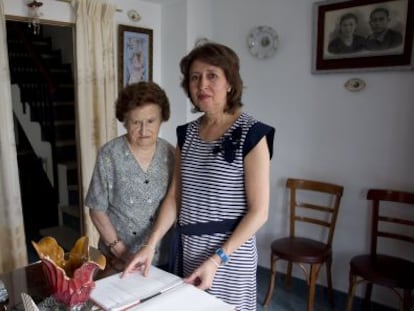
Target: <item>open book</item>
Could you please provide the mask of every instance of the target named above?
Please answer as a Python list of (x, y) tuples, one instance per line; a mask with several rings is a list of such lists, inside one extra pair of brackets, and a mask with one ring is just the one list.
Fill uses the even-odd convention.
[(139, 310), (178, 310), (183, 311), (187, 310), (191, 311), (200, 310), (231, 311), (235, 309), (234, 306), (227, 304), (213, 296), (189, 284), (184, 283), (182, 279), (175, 275), (164, 271), (151, 265), (149, 277), (144, 277), (141, 273), (137, 272), (131, 273), (121, 279), (121, 273), (116, 274), (99, 280), (95, 282), (96, 286), (91, 292), (90, 299), (97, 305), (103, 309), (109, 311), (119, 311), (128, 309)]

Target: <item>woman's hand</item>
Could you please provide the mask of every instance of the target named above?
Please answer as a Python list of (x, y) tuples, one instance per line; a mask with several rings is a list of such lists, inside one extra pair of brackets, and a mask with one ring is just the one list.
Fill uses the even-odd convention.
[(208, 289), (212, 286), (213, 280), (213, 279), (218, 268), (218, 264), (215, 259), (211, 257), (207, 260), (198, 268), (187, 278), (184, 279), (184, 282), (191, 284), (195, 286), (200, 289), (204, 290)]
[(125, 251), (121, 257), (112, 256), (108, 256), (107, 260), (109, 260), (109, 266), (116, 271), (119, 272), (124, 270), (127, 264), (133, 258), (133, 254), (128, 251)]
[(122, 259), (128, 254), (128, 250), (126, 246), (122, 240), (119, 240), (114, 246), (110, 247), (110, 251), (114, 257), (118, 259)]
[(132, 257), (123, 272), (121, 277), (123, 277), (132, 272), (143, 272), (143, 275), (146, 276), (148, 275), (149, 271), (155, 252), (155, 248), (149, 245), (145, 245), (134, 255)]

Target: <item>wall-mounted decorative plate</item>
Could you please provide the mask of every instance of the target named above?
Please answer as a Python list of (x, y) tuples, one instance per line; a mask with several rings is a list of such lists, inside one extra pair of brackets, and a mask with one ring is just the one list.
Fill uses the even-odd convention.
[(352, 92), (357, 92), (362, 90), (366, 87), (366, 83), (362, 79), (358, 78), (352, 78), (348, 80), (347, 80), (344, 85), (346, 89)]
[(202, 37), (197, 39), (196, 38), (195, 45), (193, 46), (197, 47), (205, 44), (209, 42), (209, 39), (205, 37)]
[(252, 55), (260, 59), (268, 58), (274, 55), (277, 49), (279, 40), (278, 35), (272, 27), (268, 26), (257, 26), (252, 29), (249, 33), (247, 37), (247, 45), (249, 50)]
[(128, 17), (131, 21), (138, 22), (138, 21), (142, 19), (141, 18), (140, 14), (135, 10), (129, 10), (127, 13)]

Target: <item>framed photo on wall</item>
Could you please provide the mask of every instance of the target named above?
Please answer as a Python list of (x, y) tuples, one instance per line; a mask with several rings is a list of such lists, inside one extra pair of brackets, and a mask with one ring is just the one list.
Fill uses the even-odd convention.
[(410, 0), (361, 0), (345, 1), (326, 1), (314, 3), (313, 12), (313, 49), (312, 72), (317, 73), (362, 71), (379, 70), (400, 70), (413, 68), (413, 53), (414, 1)]
[(122, 25), (118, 25), (118, 89), (119, 91), (124, 87), (129, 84), (141, 81), (152, 81), (153, 51), (153, 31), (150, 29)]

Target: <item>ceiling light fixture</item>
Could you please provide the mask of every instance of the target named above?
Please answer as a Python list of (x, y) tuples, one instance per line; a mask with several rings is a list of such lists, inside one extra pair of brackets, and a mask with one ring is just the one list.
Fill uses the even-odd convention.
[(43, 3), (36, 0), (34, 0), (27, 4), (29, 8), (29, 22), (28, 27), (31, 28), (33, 27), (33, 32), (35, 35), (39, 34), (40, 28), (40, 18), (43, 14), (41, 13), (39, 8), (43, 5)]

